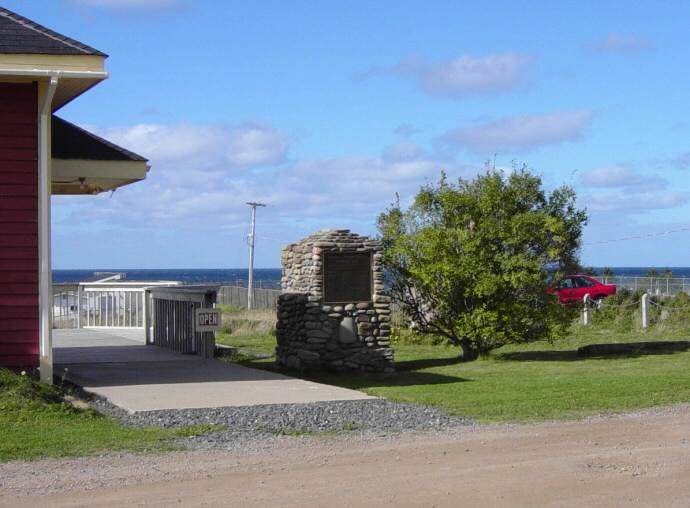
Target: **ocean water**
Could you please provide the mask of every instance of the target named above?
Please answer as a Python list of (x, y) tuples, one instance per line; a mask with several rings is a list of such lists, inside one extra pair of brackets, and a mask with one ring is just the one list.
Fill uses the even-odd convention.
[[(72, 283), (86, 280), (92, 278), (95, 272), (111, 272), (124, 273), (128, 281), (153, 281), (162, 280), (177, 281), (190, 284), (207, 284), (220, 283), (236, 285), (247, 285), (248, 269), (99, 269), (97, 270), (53, 270), (53, 283)], [(276, 288), (280, 285), (281, 269), (254, 269), (254, 275), (255, 287)]]
[[(89, 279), (97, 272), (121, 272), (126, 274), (126, 279), (130, 281), (145, 281), (168, 280), (192, 284), (220, 283), (236, 285), (247, 285), (248, 269), (101, 269), (97, 270), (53, 270), (53, 283), (73, 283)], [(690, 267), (617, 267), (612, 267), (615, 276), (635, 276), (642, 277), (652, 268), (656, 269), (659, 274), (669, 268), (672, 272), (674, 277), (690, 277)], [(277, 268), (264, 268), (254, 270), (254, 278), (256, 287), (275, 288), (280, 287), (281, 270)], [(595, 267), (596, 273), (601, 274), (603, 267)]]
[[(666, 270), (670, 270), (673, 277), (682, 278), (690, 278), (690, 267), (611, 267), (614, 276), (626, 276), (645, 277), (648, 271), (653, 269), (657, 271), (658, 275), (661, 277)], [(603, 267), (595, 267), (596, 274), (601, 274)]]

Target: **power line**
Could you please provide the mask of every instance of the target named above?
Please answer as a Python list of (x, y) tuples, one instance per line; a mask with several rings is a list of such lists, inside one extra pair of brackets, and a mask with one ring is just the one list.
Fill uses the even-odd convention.
[(690, 226), (683, 227), (657, 232), (644, 234), (634, 235), (612, 239), (584, 243), (583, 245), (596, 245), (612, 243), (624, 241), (646, 239), (669, 235), (671, 234), (690, 231)]

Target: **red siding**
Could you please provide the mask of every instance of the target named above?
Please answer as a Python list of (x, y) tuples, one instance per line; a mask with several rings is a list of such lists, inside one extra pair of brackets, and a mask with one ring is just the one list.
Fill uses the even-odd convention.
[(37, 88), (35, 84), (22, 84), (0, 83), (0, 367), (29, 368), (38, 366), (39, 351), (38, 272), (38, 192), (37, 181), (38, 172), (37, 149), (38, 138), (37, 113)]

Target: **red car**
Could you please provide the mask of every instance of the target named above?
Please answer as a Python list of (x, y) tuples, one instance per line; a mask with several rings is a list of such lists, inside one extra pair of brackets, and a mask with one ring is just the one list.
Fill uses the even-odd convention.
[(611, 284), (603, 284), (591, 276), (583, 275), (568, 275), (559, 282), (556, 287), (548, 290), (550, 294), (558, 295), (560, 304), (573, 304), (582, 302), (585, 295), (589, 294), (593, 300), (600, 300), (608, 296), (616, 295), (616, 286)]

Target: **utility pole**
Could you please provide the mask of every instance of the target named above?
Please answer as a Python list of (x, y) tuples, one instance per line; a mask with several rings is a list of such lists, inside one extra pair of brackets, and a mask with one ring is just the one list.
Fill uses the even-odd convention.
[(265, 204), (256, 202), (246, 202), (251, 208), (251, 219), (250, 232), (248, 236), (249, 244), (249, 261), (248, 284), (248, 294), (247, 292), (248, 309), (253, 309), (253, 281), (254, 259), (255, 232), (256, 228), (256, 207), (265, 207)]

